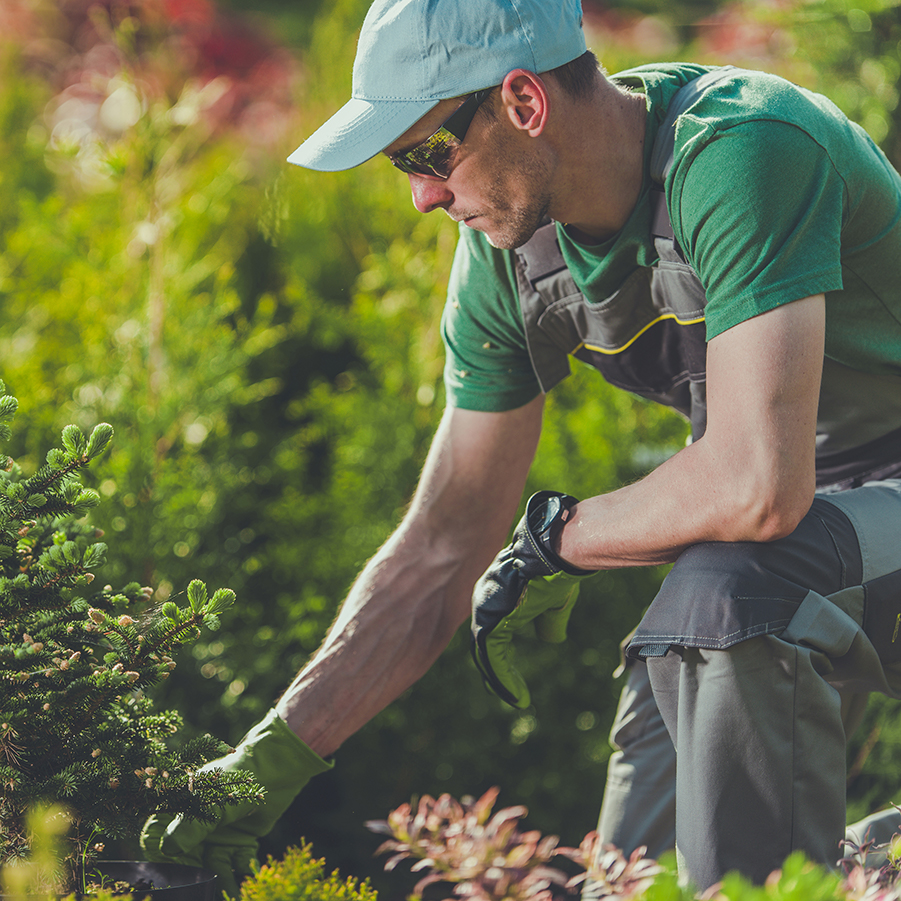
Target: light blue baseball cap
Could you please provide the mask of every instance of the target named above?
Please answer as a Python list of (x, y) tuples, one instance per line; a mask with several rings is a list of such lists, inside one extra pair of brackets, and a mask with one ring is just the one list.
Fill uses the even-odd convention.
[(541, 74), (571, 61), (587, 50), (581, 23), (581, 0), (376, 0), (367, 13), (360, 34), (354, 66), (351, 100), (314, 133), (287, 160), (293, 164), (322, 171), (339, 171), (357, 166), (388, 147), (440, 101), (500, 84), (510, 70), (521, 68)]

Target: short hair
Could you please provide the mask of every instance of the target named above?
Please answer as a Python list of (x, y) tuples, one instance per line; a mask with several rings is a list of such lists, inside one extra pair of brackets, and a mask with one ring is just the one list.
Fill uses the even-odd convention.
[[(549, 75), (554, 77), (564, 92), (573, 100), (579, 100), (587, 98), (593, 89), (600, 66), (598, 59), (590, 49), (577, 58), (552, 70), (545, 72), (543, 76)], [(495, 88), (484, 103), (479, 107), (479, 113), (485, 116), (489, 122), (496, 122), (498, 118), (496, 104), (498, 95)]]
[(554, 77), (564, 92), (573, 100), (578, 100), (586, 98), (594, 88), (599, 67), (598, 59), (591, 50), (586, 50), (583, 54), (573, 60), (546, 73)]

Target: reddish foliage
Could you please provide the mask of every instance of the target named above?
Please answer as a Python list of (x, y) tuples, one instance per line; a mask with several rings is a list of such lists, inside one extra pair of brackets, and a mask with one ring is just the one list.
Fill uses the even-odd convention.
[(5, 0), (0, 16), (5, 37), (21, 44), (26, 63), (59, 91), (50, 110), (57, 110), (66, 103), (71, 113), (78, 102), (85, 126), (96, 131), (100, 106), (125, 80), (134, 88), (144, 112), (160, 101), (171, 107), (189, 84), (199, 89), (216, 80), (216, 100), (201, 109), (209, 132), (234, 131), (248, 143), (266, 146), (280, 139), (293, 114), (293, 88), (299, 67), (288, 52), (242, 18), (218, 10), (210, 0), (60, 0), (53, 15), (38, 15), (26, 0)]
[[(414, 888), (418, 896), (429, 884), (452, 883), (454, 896), (480, 901), (551, 901), (575, 890), (586, 878), (593, 881), (601, 892), (600, 897), (634, 898), (644, 892), (662, 868), (654, 861), (645, 858), (643, 847), (626, 859), (615, 847), (601, 844), (596, 833), (588, 834), (579, 849), (558, 846), (557, 836), (543, 836), (537, 831), (519, 831), (519, 822), (528, 812), (521, 806), (506, 808), (491, 815), (499, 790), (494, 787), (477, 800), (458, 802), (446, 794), (436, 799), (424, 795), (416, 805), (404, 804), (390, 813), (387, 820), (366, 823), (371, 830), (392, 836), (375, 853), (395, 852), (384, 866), (388, 871), (407, 858), (416, 860), (412, 871), (427, 873)], [(570, 879), (563, 871), (548, 865), (555, 856), (566, 857), (587, 871)]]

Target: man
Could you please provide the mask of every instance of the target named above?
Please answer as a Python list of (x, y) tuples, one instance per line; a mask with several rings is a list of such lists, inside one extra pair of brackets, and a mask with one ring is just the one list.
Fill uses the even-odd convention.
[[(227, 812), (219, 825), (152, 822), (144, 833), (148, 853), (245, 870), (257, 840), (340, 744), (428, 669), (472, 609), (475, 658), (486, 680), (507, 702), (524, 707), (529, 694), (506, 657), (511, 634), (533, 617), (558, 640), (580, 578), (598, 569), (676, 562), (629, 644), (630, 676), (619, 711), (600, 831), (626, 851), (644, 843), (656, 854), (675, 842), (687, 874), (703, 889), (734, 868), (760, 881), (796, 847), (827, 865), (837, 860), (844, 824), (845, 729), (865, 692), (901, 693), (897, 631), (901, 607), (901, 408), (901, 181), (869, 139), (823, 98), (761, 73), (683, 65), (651, 65), (607, 79), (586, 51), (577, 0), (376, 0), (363, 25), (354, 70), (353, 98), (289, 158), (295, 164), (322, 170), (346, 170), (382, 152), (409, 177), (414, 204), (424, 213), (440, 208), (462, 225), (443, 324), (448, 402), (408, 515), (356, 582), (324, 644), (274, 708), (223, 765), (253, 769), (269, 791), (264, 808)], [(540, 434), (543, 394), (566, 374), (568, 352), (597, 367), (612, 383), (679, 408), (692, 420), (693, 442), (636, 484), (580, 502), (550, 490), (533, 498), (510, 546), (491, 560), (508, 533)]]

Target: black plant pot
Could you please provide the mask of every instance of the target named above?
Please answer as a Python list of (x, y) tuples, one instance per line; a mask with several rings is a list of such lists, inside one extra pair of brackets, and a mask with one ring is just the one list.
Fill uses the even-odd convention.
[[(125, 881), (134, 887), (132, 898), (136, 901), (146, 898), (163, 901), (220, 901), (222, 892), (216, 886), (217, 877), (213, 872), (195, 867), (172, 863), (157, 863), (141, 861), (98, 861), (91, 870), (103, 876), (105, 881)], [(79, 898), (90, 899), (90, 895), (78, 894)]]

